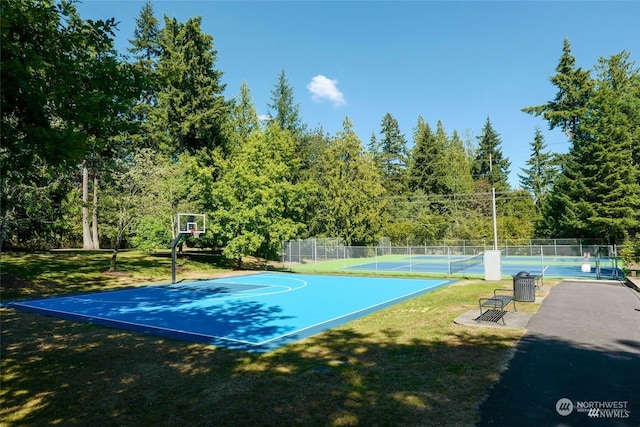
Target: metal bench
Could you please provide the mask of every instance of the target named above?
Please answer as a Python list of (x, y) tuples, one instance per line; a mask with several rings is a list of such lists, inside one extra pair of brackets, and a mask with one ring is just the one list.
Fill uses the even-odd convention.
[(496, 322), (501, 321), (505, 326), (504, 316), (506, 313), (506, 308), (509, 303), (513, 303), (514, 311), (518, 311), (517, 310), (513, 293), (509, 295), (502, 292), (512, 292), (504, 289), (495, 289), (492, 297), (479, 299), (480, 316), (475, 321), (491, 321)]

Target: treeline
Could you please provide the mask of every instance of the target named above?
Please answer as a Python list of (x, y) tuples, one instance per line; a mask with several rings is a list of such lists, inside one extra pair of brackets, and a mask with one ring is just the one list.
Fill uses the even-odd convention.
[(500, 136), (488, 117), (478, 138), (447, 132), (441, 121), (432, 126), (419, 116), (409, 141), (390, 112), (381, 119), (380, 131), (363, 143), (346, 116), (341, 131), (334, 135), (306, 126), (284, 69), (270, 92), (269, 120), (259, 120), (248, 85), (243, 82), (236, 97), (227, 100), (212, 35), (201, 32), (201, 19), (156, 18), (150, 1), (141, 9), (126, 57), (114, 50), (114, 20), (83, 20), (69, 1), (4, 0), (2, 6), (2, 85), (1, 212), (0, 245), (19, 247), (134, 247), (146, 250), (167, 247), (174, 236), (177, 212), (206, 212), (208, 231), (196, 244), (223, 249), (230, 260), (252, 255), (268, 258), (277, 255), (282, 240), (318, 236), (340, 237), (352, 245), (375, 243), (383, 235), (400, 244), (416, 244), (437, 239), (476, 239), (493, 237), (493, 193), (495, 197), (499, 238), (566, 237), (597, 237), (620, 243), (640, 232), (640, 76), (627, 51), (599, 61), (592, 71), (577, 68), (567, 39), (552, 83), (559, 90), (555, 99), (544, 105), (523, 109), (565, 132), (572, 143), (569, 153), (559, 156), (548, 151), (541, 132), (536, 129), (528, 146), (532, 155), (519, 176), (522, 189), (511, 189), (508, 181), (510, 161), (502, 155)]

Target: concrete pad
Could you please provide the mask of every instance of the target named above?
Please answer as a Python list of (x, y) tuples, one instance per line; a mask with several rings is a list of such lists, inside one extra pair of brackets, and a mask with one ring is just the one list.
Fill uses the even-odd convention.
[(479, 309), (469, 311), (454, 319), (454, 323), (467, 326), (500, 328), (517, 329), (525, 329), (529, 321), (532, 317), (531, 313), (514, 312), (508, 311), (504, 316), (505, 325), (500, 321), (497, 322), (477, 320), (480, 315)]

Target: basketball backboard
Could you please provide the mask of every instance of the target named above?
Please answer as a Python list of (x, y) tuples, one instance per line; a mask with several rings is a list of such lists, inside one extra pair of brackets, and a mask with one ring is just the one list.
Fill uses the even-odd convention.
[(177, 220), (178, 234), (203, 234), (206, 230), (206, 218), (204, 214), (184, 213), (178, 213)]

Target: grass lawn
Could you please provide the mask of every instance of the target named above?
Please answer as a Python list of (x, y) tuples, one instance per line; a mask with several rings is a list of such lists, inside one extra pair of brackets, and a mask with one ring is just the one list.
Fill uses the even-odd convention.
[[(491, 293), (499, 284), (510, 288), (510, 281), (488, 283), (478, 280), (461, 282), (387, 308), (324, 333), (262, 355), (233, 351), (38, 315), (2, 307), (0, 426), (80, 425), (87, 426), (353, 426), (437, 426), (472, 426), (479, 418), (479, 405), (507, 362), (523, 330), (465, 327), (453, 323), (454, 317), (477, 307), (477, 299)], [(105, 275), (111, 253), (71, 251), (34, 254), (2, 254), (2, 300), (83, 292), (170, 281), (170, 258), (125, 251), (118, 256), (118, 274)], [(202, 255), (180, 260), (179, 278), (212, 277), (230, 272), (215, 265), (215, 260)], [(537, 304), (519, 304), (519, 311), (536, 311)]]

